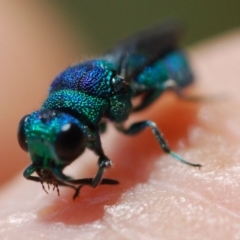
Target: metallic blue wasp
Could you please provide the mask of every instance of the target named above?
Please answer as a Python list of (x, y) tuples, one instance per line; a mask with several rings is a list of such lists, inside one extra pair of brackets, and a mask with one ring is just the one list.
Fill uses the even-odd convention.
[[(50, 87), (49, 94), (41, 109), (23, 117), (19, 124), (18, 135), (19, 146), (31, 156), (32, 164), (22, 173), (26, 179), (42, 183), (44, 189), (43, 183), (52, 184), (59, 194), (58, 186), (67, 186), (76, 190), (73, 199), (77, 197), (82, 186), (87, 185), (96, 187), (100, 184), (118, 184), (117, 180), (103, 178), (104, 170), (112, 165), (111, 161), (105, 154), (101, 145), (100, 134), (106, 127), (106, 119), (112, 121), (120, 132), (129, 135), (134, 135), (145, 129), (150, 128), (164, 152), (169, 154), (177, 160), (194, 167), (201, 167), (201, 164), (194, 164), (186, 161), (170, 149), (154, 122), (147, 120), (134, 123), (126, 129), (123, 124), (132, 112), (136, 112), (146, 108), (153, 102), (165, 91), (170, 89), (180, 94), (182, 89), (194, 81), (184, 52), (178, 48), (178, 44), (181, 33), (179, 26), (166, 24), (139, 33), (120, 43), (101, 57), (71, 66), (57, 76)], [(70, 164), (87, 148), (95, 152), (98, 157), (98, 170), (94, 178), (74, 179), (63, 174), (63, 169)], [(136, 97), (140, 97), (141, 101), (137, 106), (132, 107), (132, 100)], [(34, 172), (39, 176), (32, 176)]]

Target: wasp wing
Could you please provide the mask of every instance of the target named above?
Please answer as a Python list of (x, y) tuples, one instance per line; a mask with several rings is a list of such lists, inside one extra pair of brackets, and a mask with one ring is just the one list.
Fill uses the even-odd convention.
[(175, 22), (169, 22), (153, 28), (151, 28), (146, 30), (138, 33), (124, 40), (118, 44), (112, 49), (106, 53), (105, 58), (109, 61), (113, 62), (117, 66), (117, 70), (118, 74), (124, 77), (125, 81), (129, 82), (141, 73), (145, 67), (152, 65), (156, 61), (160, 59), (172, 51), (178, 48), (178, 43), (183, 31), (181, 26)]

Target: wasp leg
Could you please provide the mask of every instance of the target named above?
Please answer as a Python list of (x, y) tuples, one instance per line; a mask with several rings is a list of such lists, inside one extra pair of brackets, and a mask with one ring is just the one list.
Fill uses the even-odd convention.
[[(77, 189), (73, 186), (67, 184), (81, 185), (81, 187), (85, 185), (96, 187), (93, 185), (94, 181), (94, 180), (97, 181), (97, 185), (96, 186), (100, 184), (103, 185), (115, 185), (119, 183), (117, 180), (111, 179), (105, 178), (107, 179), (102, 179), (102, 175), (97, 175), (99, 174), (99, 170), (98, 172), (96, 176), (97, 176), (97, 178), (91, 178), (77, 179), (75, 180), (68, 177), (62, 173), (59, 169), (53, 167), (52, 172), (54, 176), (58, 181), (60, 186), (68, 186), (74, 188), (75, 190)], [(77, 195), (79, 195), (75, 193), (74, 197), (75, 199)], [(103, 174), (103, 171), (100, 171), (100, 174)], [(80, 188), (79, 190), (76, 190), (79, 192)], [(100, 180), (99, 178), (100, 176)], [(98, 179), (96, 180), (94, 179)]]
[(150, 105), (160, 96), (163, 91), (163, 89), (159, 89), (161, 90), (149, 90), (143, 98), (141, 102), (138, 106), (134, 107), (132, 111), (135, 112), (136, 112), (140, 111), (144, 109)]
[[(67, 186), (73, 188), (75, 190), (75, 194), (73, 196), (73, 200), (75, 200), (79, 195), (79, 193), (82, 187), (86, 185), (91, 186), (92, 186), (93, 178), (85, 178), (83, 179), (69, 180), (68, 183), (76, 185), (80, 185), (77, 187), (64, 183), (60, 182), (57, 184), (60, 186)], [(117, 180), (105, 178), (106, 179), (102, 179), (100, 184), (103, 185), (116, 185), (120, 183)]]
[(155, 89), (151, 89), (147, 90), (140, 104), (137, 106), (133, 108), (133, 112), (141, 111), (150, 105), (164, 92), (170, 90), (170, 91), (174, 91), (179, 98), (188, 101), (199, 101), (206, 100), (205, 97), (197, 96), (188, 96), (184, 95), (182, 91), (182, 87), (177, 84), (177, 82), (171, 79), (169, 79), (163, 84), (165, 85), (155, 86)]
[[(59, 169), (53, 168), (52, 171), (54, 178), (52, 179), (56, 182), (55, 183), (54, 187), (61, 186), (69, 187), (75, 190), (75, 194), (73, 196), (73, 200), (77, 197), (78, 197), (80, 190), (84, 185), (93, 186), (93, 178), (89, 178), (81, 179), (74, 180), (63, 174)], [(47, 193), (43, 185), (43, 182), (41, 178), (37, 176), (31, 176), (31, 174), (38, 170), (37, 169), (34, 165), (30, 165), (24, 172), (23, 174), (25, 178), (32, 181), (39, 182), (41, 183), (45, 192)], [(101, 179), (99, 184), (104, 185), (115, 185), (120, 183), (117, 180), (105, 178), (106, 179)], [(72, 186), (74, 185), (79, 185), (78, 187)]]
[(98, 162), (98, 169), (97, 173), (94, 177), (92, 181), (92, 182), (91, 186), (95, 188), (96, 187), (101, 183), (103, 176), (105, 168), (106, 169), (113, 165), (112, 164), (111, 160), (106, 157), (103, 151), (101, 144), (100, 136), (98, 135), (97, 135), (93, 144), (92, 149), (99, 157)]
[[(71, 184), (78, 185), (80, 186), (76, 188), (73, 186), (65, 184), (60, 184), (58, 185), (65, 186), (70, 186), (74, 188), (75, 190), (75, 194), (73, 196), (73, 200), (75, 200), (79, 195), (80, 189), (84, 186), (89, 185), (87, 186), (92, 186), (93, 180), (93, 178), (85, 178), (83, 179), (70, 180), (69, 183)], [(116, 185), (120, 183), (117, 180), (105, 178), (106, 179), (102, 179), (100, 183), (102, 185)]]
[(79, 195), (79, 193), (81, 189), (83, 186), (84, 185), (77, 186), (79, 187), (72, 186), (72, 185), (60, 182), (57, 183), (57, 187), (60, 186), (64, 186), (69, 187), (75, 190), (75, 192), (73, 196), (73, 200), (75, 200)]
[(164, 152), (169, 154), (174, 158), (179, 161), (185, 164), (195, 167), (202, 167), (202, 165), (200, 164), (194, 164), (187, 161), (182, 158), (170, 149), (166, 142), (161, 133), (158, 129), (155, 123), (151, 121), (142, 121), (133, 124), (127, 129), (126, 129), (121, 125), (116, 125), (117, 129), (122, 132), (129, 135), (133, 135), (138, 133), (145, 129), (145, 128), (150, 127), (159, 144), (163, 150)]
[(182, 91), (182, 87), (177, 84), (177, 82), (171, 79), (170, 79), (166, 81), (165, 84), (155, 88), (155, 89), (146, 90), (146, 94), (144, 95), (142, 100), (140, 104), (138, 106), (134, 107), (132, 111), (135, 112), (141, 111), (142, 110), (146, 108), (150, 105), (164, 92), (170, 90), (170, 91), (174, 91), (179, 98), (186, 101), (200, 102), (205, 101), (210, 102), (217, 99), (220, 99), (221, 96), (219, 97), (196, 96), (191, 96), (185, 95)]
[(31, 165), (24, 171), (23, 176), (28, 180), (34, 181), (36, 182), (40, 182), (44, 191), (48, 194), (47, 190), (46, 190), (44, 185), (43, 182), (40, 177), (35, 176), (31, 176), (32, 173), (36, 171), (36, 167), (33, 165)]
[[(82, 189), (80, 188), (86, 185), (91, 186), (92, 186), (93, 180), (93, 178), (86, 178), (82, 179), (70, 180), (69, 183), (74, 184), (80, 184), (80, 185), (76, 191), (73, 197), (73, 201), (76, 197), (78, 197), (80, 189)], [(102, 185), (116, 185), (120, 183), (117, 180), (105, 178), (106, 179), (102, 179), (100, 183)]]
[(96, 187), (101, 183), (105, 168), (107, 168), (113, 165), (112, 164), (112, 163), (105, 155), (101, 155), (98, 160), (98, 171), (96, 175), (94, 177), (92, 181), (92, 187)]
[(31, 176), (31, 174), (32, 174), (38, 169), (32, 164), (26, 168), (23, 173), (23, 176), (28, 180), (34, 181), (37, 182), (42, 182), (42, 181), (39, 177), (35, 176)]
[[(179, 98), (190, 101), (198, 101), (202, 99), (202, 97), (194, 96), (187, 96), (183, 94), (181, 86), (177, 84), (177, 82), (171, 79), (168, 79), (164, 84), (160, 84), (159, 86), (156, 85), (154, 89), (149, 89), (145, 91), (146, 94), (144, 95), (142, 100), (140, 104), (137, 106), (133, 108), (133, 112), (141, 111), (150, 105), (164, 92), (170, 90), (175, 92)], [(137, 89), (138, 89), (136, 85), (135, 87)]]
[(103, 121), (99, 123), (99, 133), (103, 133), (106, 132), (107, 127), (107, 123)]
[[(74, 179), (69, 181), (69, 183), (73, 184), (77, 184), (84, 185), (92, 186), (92, 184), (93, 178), (84, 178), (82, 179), (78, 179), (74, 180)], [(103, 178), (100, 183), (102, 185), (115, 185), (120, 183), (118, 181), (113, 179)]]
[[(31, 176), (31, 174), (38, 170), (37, 169), (34, 165), (31, 165), (24, 171), (23, 176), (28, 180), (34, 181), (36, 182), (40, 182), (42, 185), (44, 191), (48, 194), (48, 193), (45, 188), (43, 184), (43, 182), (41, 178), (37, 176)], [(79, 192), (82, 186), (76, 187), (72, 185), (65, 183), (60, 180), (69, 180), (69, 178), (65, 176), (65, 178), (64, 179), (62, 178), (59, 179), (57, 178), (54, 179), (56, 182), (54, 186), (56, 187), (59, 186), (64, 186), (72, 188), (75, 190), (75, 195), (74, 193), (73, 199), (75, 199), (79, 194)]]

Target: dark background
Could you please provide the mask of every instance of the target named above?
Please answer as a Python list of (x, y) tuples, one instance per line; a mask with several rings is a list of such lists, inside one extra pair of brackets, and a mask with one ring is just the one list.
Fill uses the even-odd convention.
[(84, 0), (80, 1), (52, 0), (47, 3), (53, 6), (57, 13), (61, 14), (72, 28), (76, 35), (76, 38), (81, 38), (80, 34), (84, 33), (88, 40), (87, 45), (91, 47), (91, 53), (101, 52), (114, 44), (118, 40), (133, 32), (151, 25), (156, 25), (157, 23), (167, 19), (179, 19), (183, 22), (187, 29), (187, 33), (184, 42), (187, 44), (209, 37), (233, 28), (239, 27), (240, 23), (240, 1), (227, 1), (221, 0), (217, 1), (209, 0), (200, 0), (196, 1), (190, 0), (181, 1), (177, 0), (124, 0), (118, 1), (114, 0), (94, 1), (90, 1)]

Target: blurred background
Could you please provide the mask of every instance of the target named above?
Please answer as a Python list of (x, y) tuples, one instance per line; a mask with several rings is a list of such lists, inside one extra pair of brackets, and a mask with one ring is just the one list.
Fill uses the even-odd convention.
[(0, 0), (0, 94), (0, 150), (1, 154), (0, 187), (13, 177), (17, 172), (21, 172), (30, 163), (30, 159), (20, 148), (17, 143), (16, 133), (19, 120), (26, 114), (39, 108), (47, 95), (47, 90), (51, 82), (58, 73), (69, 65), (100, 53), (109, 48), (117, 41), (136, 31), (168, 19), (180, 19), (188, 31), (183, 43), (188, 45), (235, 28), (239, 28), (240, 20), (240, 1), (208, 1), (204, 0), (194, 1), (163, 0), (159, 1), (153, 0), (141, 0), (135, 1), (123, 0), (119, 1), (109, 0), (100, 1), (54, 0), (29, 0), (13, 1)]
[(81, 36), (80, 25), (91, 43), (92, 49), (99, 51), (105, 49), (124, 36), (126, 36), (137, 30), (156, 24), (167, 19), (179, 19), (186, 26), (187, 34), (186, 43), (191, 43), (202, 39), (239, 26), (240, 22), (240, 16), (239, 12), (240, 6), (240, 1), (209, 1), (203, 0), (195, 1), (187, 0), (183, 1), (173, 0), (163, 0), (159, 1), (153, 0), (138, 0), (132, 1), (126, 0), (116, 1), (112, 0), (98, 1), (69, 1), (60, 0), (56, 1), (48, 1), (55, 9), (55, 11), (62, 15), (74, 29), (77, 37)]

